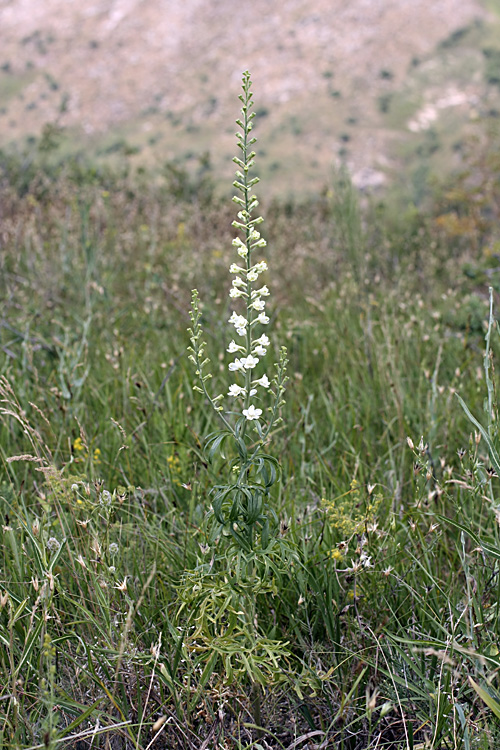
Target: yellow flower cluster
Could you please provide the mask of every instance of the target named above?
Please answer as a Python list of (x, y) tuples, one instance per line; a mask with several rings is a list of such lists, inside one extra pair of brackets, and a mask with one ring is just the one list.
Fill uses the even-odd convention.
[[(80, 455), (74, 460), (80, 461), (90, 457), (90, 453), (86, 451), (86, 450), (81, 437), (77, 437), (73, 443), (73, 448), (75, 452)], [(92, 455), (93, 462), (96, 464), (100, 464), (100, 459), (101, 451), (99, 448), (95, 448)]]
[(329, 555), (331, 559), (338, 561), (339, 561), (343, 559), (343, 555), (340, 549), (336, 548), (332, 550), (331, 550)]
[[(382, 499), (380, 495), (373, 498), (370, 494), (365, 502), (362, 496), (359, 484), (354, 478), (351, 483), (349, 491), (335, 498), (330, 499), (322, 498), (322, 505), (326, 512), (331, 527), (338, 530), (345, 540), (355, 534), (364, 531), (367, 525), (373, 523)], [(342, 556), (340, 550), (335, 550), (331, 553), (334, 559), (340, 559), (336, 553)]]
[(167, 458), (167, 464), (172, 476), (172, 481), (176, 484), (180, 486), (181, 484), (180, 480), (173, 475), (179, 474), (181, 470), (179, 457), (176, 455), (169, 455)]

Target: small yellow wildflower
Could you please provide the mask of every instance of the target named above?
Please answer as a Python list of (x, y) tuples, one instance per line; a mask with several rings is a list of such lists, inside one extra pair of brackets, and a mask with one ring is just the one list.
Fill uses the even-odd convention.
[(83, 451), (84, 449), (81, 437), (77, 437), (74, 441), (73, 446), (75, 451)]
[(364, 499), (359, 483), (353, 479), (349, 490), (341, 495), (331, 499), (322, 498), (322, 505), (326, 512), (331, 527), (338, 530), (345, 538), (349, 538), (369, 524), (374, 524), (377, 512), (382, 500), (381, 496), (368, 494), (368, 500)]
[[(173, 474), (180, 474), (180, 461), (178, 456), (174, 455), (167, 456), (167, 463), (168, 467)], [(174, 477), (173, 480), (174, 484), (181, 485), (179, 479)]]

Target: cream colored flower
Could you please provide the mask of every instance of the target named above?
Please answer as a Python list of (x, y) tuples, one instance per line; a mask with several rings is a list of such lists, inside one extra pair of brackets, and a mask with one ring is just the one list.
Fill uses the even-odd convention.
[(262, 413), (262, 409), (257, 408), (253, 405), (249, 405), (248, 409), (243, 409), (243, 414), (246, 418), (246, 419), (250, 421), (254, 420), (258, 420)]

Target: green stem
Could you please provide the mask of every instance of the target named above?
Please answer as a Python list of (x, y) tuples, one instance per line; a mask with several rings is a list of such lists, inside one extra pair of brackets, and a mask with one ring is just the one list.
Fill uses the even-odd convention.
[[(249, 77), (245, 81), (244, 101), (243, 114), (244, 118), (243, 125), (243, 161), (245, 166), (243, 170), (243, 177), (245, 208), (246, 227), (245, 232), (245, 242), (247, 250), (246, 261), (247, 281), (246, 285), (247, 301), (247, 309), (246, 316), (248, 321), (246, 336), (246, 357), (251, 354), (252, 335), (253, 309), (251, 305), (252, 282), (248, 279), (248, 274), (251, 267), (251, 248), (250, 235), (251, 231), (250, 224), (248, 172), (247, 166), (248, 160), (248, 146), (249, 118), (248, 114), (250, 101), (249, 94)], [(251, 370), (245, 370), (245, 409), (248, 409), (250, 402), (251, 376)], [(245, 438), (247, 424), (245, 421), (242, 431), (242, 439)]]

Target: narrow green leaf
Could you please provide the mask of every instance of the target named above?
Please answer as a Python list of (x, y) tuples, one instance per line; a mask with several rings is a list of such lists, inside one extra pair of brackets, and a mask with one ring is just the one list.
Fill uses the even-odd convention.
[(478, 546), (482, 548), (486, 555), (490, 556), (496, 559), (500, 559), (500, 551), (490, 543), (481, 540), (479, 536), (470, 528), (454, 520), (448, 518), (439, 514), (435, 515), (443, 522), (467, 534)]
[(496, 717), (500, 720), (500, 701), (497, 697), (492, 695), (484, 688), (479, 685), (469, 676), (469, 683), (475, 691), (484, 702), (493, 712)]
[(493, 467), (498, 476), (500, 477), (500, 457), (496, 449), (488, 432), (472, 414), (462, 398), (457, 393), (456, 395), (464, 411), (471, 422), (476, 426), (486, 443), (490, 459)]
[(20, 674), (23, 667), (28, 660), (33, 650), (34, 645), (37, 640), (43, 625), (43, 620), (41, 617), (30, 637), (25, 644), (22, 656), (16, 668), (15, 673), (16, 677)]
[(62, 737), (72, 732), (79, 727), (82, 723), (86, 721), (103, 700), (103, 697), (100, 697), (93, 703), (88, 707), (70, 724), (62, 730), (59, 731), (59, 736)]
[(58, 561), (66, 545), (68, 539), (64, 539), (60, 545), (59, 548), (54, 555), (51, 561), (50, 562), (49, 569), (50, 573), (54, 568)]
[(190, 711), (192, 711), (196, 706), (206, 684), (210, 678), (216, 667), (219, 656), (218, 652), (214, 651), (211, 655), (203, 670), (197, 690), (190, 704)]

